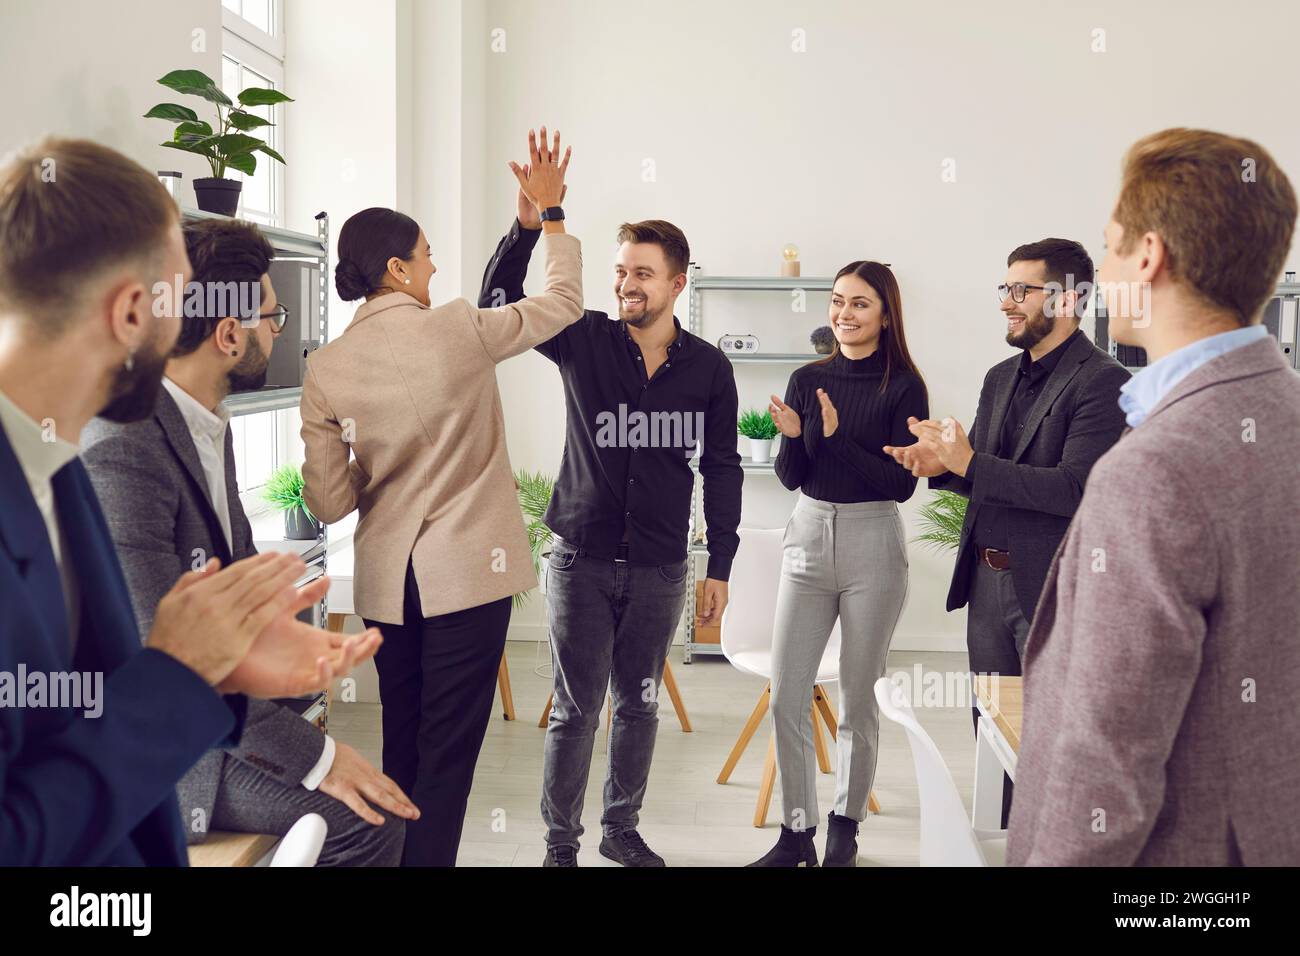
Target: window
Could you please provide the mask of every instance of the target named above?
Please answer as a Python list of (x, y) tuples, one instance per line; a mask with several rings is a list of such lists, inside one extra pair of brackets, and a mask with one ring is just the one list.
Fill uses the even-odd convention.
[[(223, 0), (222, 90), (233, 99), (242, 90), (251, 87), (282, 89), (284, 85), (284, 47), (282, 31), (282, 0)], [(284, 165), (258, 152), (256, 174), (249, 176), (234, 170), (227, 170), (227, 176), (243, 179), (240, 216), (263, 225), (281, 226), (284, 218)], [(253, 134), (265, 139), (271, 148), (282, 152), (284, 140), (282, 106), (251, 107), (249, 111), (275, 124), (255, 130)]]

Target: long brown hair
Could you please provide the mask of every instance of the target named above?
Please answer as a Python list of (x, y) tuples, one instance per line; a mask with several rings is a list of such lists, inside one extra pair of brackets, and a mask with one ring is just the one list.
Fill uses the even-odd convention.
[[(877, 349), (883, 350), (884, 372), (880, 388), (881, 393), (887, 388), (891, 374), (896, 370), (905, 370), (915, 375), (925, 388), (924, 380), (911, 357), (906, 342), (900, 289), (895, 276), (888, 266), (876, 261), (859, 260), (850, 263), (836, 273), (832, 284), (845, 275), (853, 274), (867, 283), (882, 300), (882, 326)], [(830, 363), (841, 352), (837, 339), (829, 357), (809, 364), (821, 365)]]

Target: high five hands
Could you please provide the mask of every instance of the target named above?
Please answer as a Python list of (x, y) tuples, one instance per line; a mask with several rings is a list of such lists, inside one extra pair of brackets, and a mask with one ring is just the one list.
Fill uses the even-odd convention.
[(973, 449), (962, 425), (950, 417), (939, 421), (928, 419), (923, 421), (913, 417), (908, 417), (908, 429), (919, 440), (911, 446), (884, 446), (882, 450), (916, 477), (934, 477), (948, 471), (964, 477), (973, 455)]
[(561, 205), (567, 191), (564, 180), (571, 154), (571, 146), (565, 149), (562, 160), (560, 156), (561, 137), (559, 130), (555, 131), (552, 142), (548, 145), (546, 126), (540, 128), (540, 143), (537, 131), (529, 130), (529, 161), (522, 166), (511, 160), (508, 164), (520, 185), (517, 203), (519, 220), (522, 227), (535, 230), (542, 227), (540, 212), (548, 207)]

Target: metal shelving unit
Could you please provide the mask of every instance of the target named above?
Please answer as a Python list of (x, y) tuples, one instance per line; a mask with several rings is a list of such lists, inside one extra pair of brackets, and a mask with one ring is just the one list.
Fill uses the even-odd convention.
[[(303, 260), (317, 263), (319, 276), (316, 293), (317, 341), (325, 343), (328, 329), (329, 221), (328, 213), (322, 212), (315, 216), (317, 227), (315, 235), (257, 224), (259, 230), (271, 244), (277, 259)], [(232, 417), (296, 408), (301, 402), (302, 387), (268, 387), (257, 390), (230, 394), (223, 403)], [(309, 567), (299, 584), (325, 573), (327, 549), (326, 525), (322, 525), (317, 543), (285, 541), (285, 549), (299, 552)], [(285, 701), (306, 719), (326, 730), (328, 718), (328, 693), (322, 693)], [(180, 206), (182, 221), (194, 221), (229, 218), (186, 206)], [(322, 624), (327, 620), (327, 604), (324, 598), (318, 605), (303, 612)]]
[[(833, 277), (704, 276), (698, 263), (690, 262), (687, 271), (688, 331), (703, 337), (703, 311), (699, 293), (712, 290), (723, 291), (788, 292), (798, 290), (829, 292), (833, 287)], [(702, 490), (698, 475), (698, 459), (691, 462), (697, 476), (692, 495), (688, 547), (687, 614), (684, 662), (690, 664), (695, 654), (717, 655), (722, 652), (719, 644), (695, 642), (696, 588), (697, 578), (695, 556), (709, 554), (703, 541)], [(732, 363), (777, 366), (796, 366), (825, 357), (814, 353), (759, 353), (749, 355), (726, 353)], [(774, 463), (742, 459), (741, 466), (746, 474), (775, 475)]]

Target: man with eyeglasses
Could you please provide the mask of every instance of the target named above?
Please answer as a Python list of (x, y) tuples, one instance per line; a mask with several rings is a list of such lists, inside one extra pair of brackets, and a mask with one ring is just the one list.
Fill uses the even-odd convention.
[[(1018, 247), (1009, 255), (1007, 277), (997, 292), (1006, 321), (1006, 342), (1020, 352), (990, 369), (985, 378), (969, 437), (955, 419), (910, 421), (916, 444), (884, 449), (915, 475), (930, 478), (930, 488), (952, 491), (969, 498), (947, 603), (949, 612), (968, 604), (967, 641), (971, 672), (1020, 676), (1025, 642), (1050, 563), (1079, 504), (1091, 467), (1118, 439), (1126, 424), (1118, 395), (1131, 373), (1086, 338), (1079, 326), (1094, 280), (1093, 261), (1080, 243), (1050, 238)], [(1003, 827), (1008, 817), (1011, 786), (1004, 789)]]
[[(185, 571), (217, 556), (225, 566), (256, 553), (250, 525), (240, 502), (228, 413), (222, 404), (228, 393), (262, 388), (275, 339), (286, 323), (289, 311), (277, 303), (267, 270), (274, 251), (255, 225), (227, 219), (186, 223), (183, 236), (194, 276), (185, 286), (182, 328), (168, 362), (152, 416), (123, 425), (96, 417), (83, 432), (83, 457), (119, 555), (142, 634), (148, 634), (160, 600)], [(189, 844), (202, 842), (211, 830), (283, 834), (304, 814), (323, 815), (328, 832), (318, 866), (396, 866), (404, 844), (405, 820), (418, 814), (401, 790), (354, 749), (323, 734), (292, 710), (270, 701), (250, 701), (239, 747), (210, 750), (178, 783), (182, 821)], [(156, 287), (155, 294), (176, 295), (176, 289)]]

